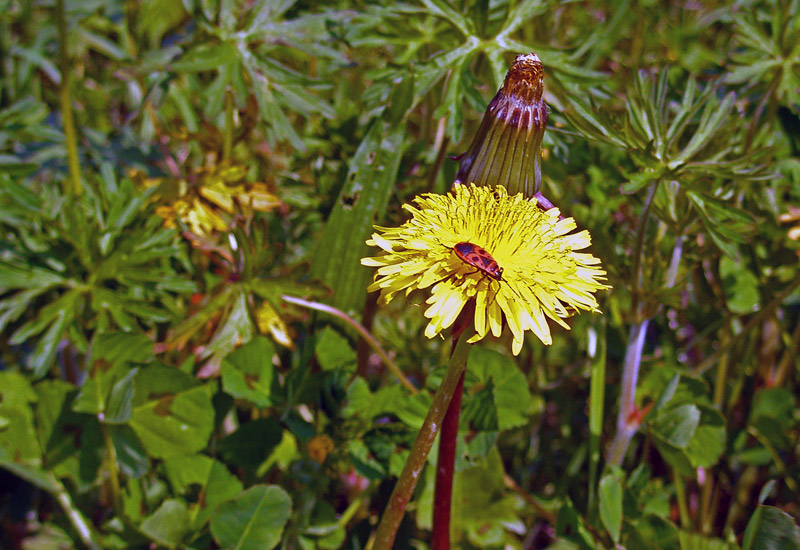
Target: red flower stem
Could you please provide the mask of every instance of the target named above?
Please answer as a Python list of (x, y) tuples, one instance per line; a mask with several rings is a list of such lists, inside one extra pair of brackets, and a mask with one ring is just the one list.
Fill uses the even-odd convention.
[(432, 550), (450, 550), (450, 529), (452, 490), (454, 471), (455, 455), (465, 372), (463, 370), (459, 381), (449, 405), (442, 424), (435, 482), (432, 535)]
[(407, 459), (403, 470), (395, 486), (375, 534), (372, 550), (390, 550), (406, 509), (426, 462), (427, 457), (466, 367), (470, 346), (467, 341), (474, 333), (474, 329), (470, 328), (461, 334), (441, 383), (434, 397), (433, 402)]

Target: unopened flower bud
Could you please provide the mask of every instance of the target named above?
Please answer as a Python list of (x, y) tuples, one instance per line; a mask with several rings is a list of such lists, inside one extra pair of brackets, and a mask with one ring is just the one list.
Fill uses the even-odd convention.
[(528, 198), (534, 197), (541, 189), (541, 147), (547, 119), (547, 108), (543, 98), (544, 87), (543, 82), (544, 73), (542, 64), (535, 53), (517, 56), (505, 78), (503, 86), (489, 104), (474, 140), (462, 158), (455, 183), (498, 186), (506, 187), (510, 196), (521, 192)]

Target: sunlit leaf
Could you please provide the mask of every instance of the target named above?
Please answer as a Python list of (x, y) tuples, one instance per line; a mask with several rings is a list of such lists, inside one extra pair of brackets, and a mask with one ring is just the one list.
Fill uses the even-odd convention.
[(292, 502), (288, 494), (279, 486), (256, 485), (229, 502), (222, 504), (213, 515), (211, 521), (211, 532), (219, 545), (224, 548), (236, 548), (242, 550), (269, 550), (278, 545), (281, 533), (290, 515)]

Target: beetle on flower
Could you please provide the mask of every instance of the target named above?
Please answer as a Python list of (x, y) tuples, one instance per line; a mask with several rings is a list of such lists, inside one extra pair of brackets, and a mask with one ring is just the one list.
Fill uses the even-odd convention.
[[(600, 261), (589, 253), (576, 252), (589, 246), (591, 241), (588, 231), (572, 232), (577, 226), (572, 218), (561, 218), (557, 207), (543, 212), (535, 199), (526, 199), (521, 193), (510, 197), (505, 188), (456, 184), (448, 195), (424, 194), (415, 199), (416, 206), (404, 205), (412, 217), (398, 228), (379, 228), (366, 243), (382, 248), (383, 254), (362, 259), (362, 264), (377, 267), (375, 280), (368, 290), (380, 290), (383, 302), (391, 300), (397, 292), (432, 288), (425, 314), (430, 320), (424, 332), (429, 339), (452, 325), (470, 300), (475, 300), (474, 324), (476, 333), (469, 341), (478, 341), (490, 333), (499, 337), (505, 320), (513, 336), (512, 352), (516, 355), (522, 350), (525, 331), (530, 330), (546, 345), (552, 342), (547, 318), (567, 328), (563, 319), (580, 309), (598, 311), (594, 291), (604, 289), (605, 271), (598, 267)], [(487, 260), (485, 265), (477, 256)]]

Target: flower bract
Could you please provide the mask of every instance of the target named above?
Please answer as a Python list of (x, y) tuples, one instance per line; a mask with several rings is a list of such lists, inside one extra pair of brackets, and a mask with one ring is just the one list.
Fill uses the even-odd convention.
[[(557, 207), (544, 211), (538, 207), (535, 199), (526, 199), (521, 193), (510, 197), (505, 188), (455, 184), (451, 194), (424, 194), (415, 199), (415, 206), (405, 205), (412, 218), (395, 229), (378, 227), (367, 244), (380, 247), (381, 255), (362, 259), (362, 264), (379, 268), (369, 291), (380, 290), (383, 301), (388, 302), (398, 293), (431, 288), (425, 314), (430, 320), (425, 332), (429, 339), (452, 325), (470, 300), (475, 300), (474, 324), (476, 333), (469, 342), (480, 340), (490, 333), (499, 337), (505, 320), (513, 336), (512, 352), (516, 355), (522, 350), (525, 331), (530, 330), (546, 345), (552, 342), (547, 318), (567, 328), (563, 319), (579, 309), (598, 311), (594, 292), (605, 287), (605, 271), (599, 267), (600, 260), (589, 253), (577, 252), (590, 246), (591, 239), (588, 231), (573, 232), (577, 226), (572, 218), (561, 218)], [(456, 251), (456, 244), (469, 243), (486, 254), (486, 259), (495, 261), (502, 270), (500, 277)]]

